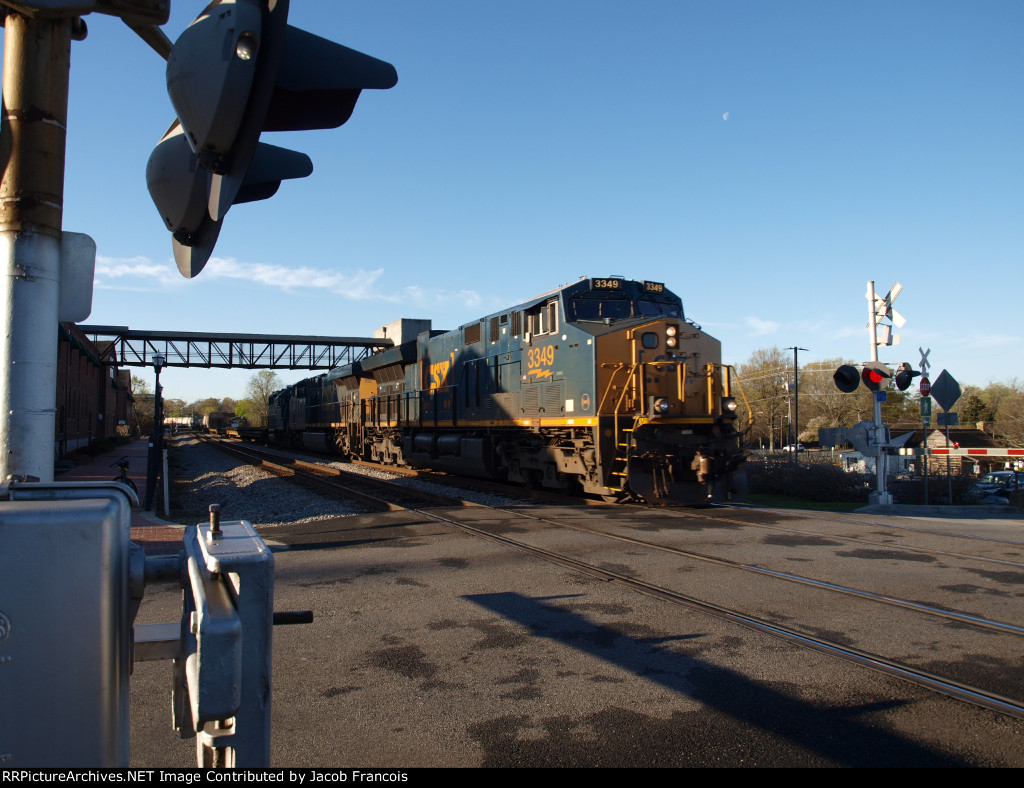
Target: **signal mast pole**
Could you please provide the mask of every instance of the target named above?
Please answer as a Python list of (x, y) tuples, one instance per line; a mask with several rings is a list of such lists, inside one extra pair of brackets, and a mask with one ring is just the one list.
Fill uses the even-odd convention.
[(0, 185), (0, 251), (4, 268), (0, 298), (0, 448), (0, 480), (12, 474), (34, 476), (45, 482), (53, 481), (55, 434), (55, 409), (63, 196), (70, 59), (73, 18), (30, 18), (3, 8), (4, 18), (3, 114), (0, 120), (0, 161), (4, 162)]
[[(875, 441), (879, 452), (876, 457), (876, 490), (869, 495), (869, 502), (873, 504), (893, 504), (893, 495), (886, 490), (886, 464), (887, 456), (884, 450), (884, 446), (887, 442), (881, 416), (881, 401), (879, 397), (879, 392), (874, 392), (873, 413), (874, 417)], [(867, 286), (867, 299), (869, 303), (869, 334), (870, 360), (878, 363), (878, 345), (877, 328), (879, 321), (875, 299), (874, 281), (868, 281)]]

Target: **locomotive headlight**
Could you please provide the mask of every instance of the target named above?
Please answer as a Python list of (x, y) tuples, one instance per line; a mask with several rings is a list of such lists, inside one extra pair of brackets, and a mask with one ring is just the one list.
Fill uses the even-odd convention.
[(666, 329), (666, 336), (673, 337), (677, 335), (678, 331), (677, 327), (669, 325)]
[(667, 413), (671, 407), (669, 400), (665, 398), (657, 398), (653, 404), (654, 415), (659, 415)]
[(677, 346), (678, 342), (676, 337), (670, 335), (666, 337), (666, 347), (673, 348)]
[(738, 405), (734, 397), (722, 397), (722, 411), (724, 416), (735, 416), (738, 408)]

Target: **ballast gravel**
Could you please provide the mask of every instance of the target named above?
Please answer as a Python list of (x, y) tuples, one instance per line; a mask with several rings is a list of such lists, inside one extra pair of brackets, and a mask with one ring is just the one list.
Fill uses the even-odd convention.
[(352, 503), (331, 499), (285, 481), (258, 467), (242, 464), (232, 457), (189, 437), (183, 437), (172, 442), (170, 477), (172, 481), (172, 508), (193, 513), (207, 512), (210, 504), (220, 504), (222, 520), (248, 520), (258, 527), (278, 524), (312, 522), (357, 514), (366, 511)]
[[(222, 520), (248, 520), (258, 527), (263, 526), (312, 522), (363, 513), (367, 510), (356, 503), (328, 498), (279, 478), (255, 466), (241, 464), (238, 460), (207, 445), (193, 437), (183, 436), (170, 440), (171, 452), (172, 508), (188, 512), (201, 519), (212, 503), (220, 504)], [(304, 458), (346, 471), (388, 480), (413, 488), (456, 497), (454, 487), (392, 474), (383, 471), (310, 457)], [(458, 489), (457, 496), (470, 502), (491, 506), (510, 506), (521, 502), (481, 491)]]

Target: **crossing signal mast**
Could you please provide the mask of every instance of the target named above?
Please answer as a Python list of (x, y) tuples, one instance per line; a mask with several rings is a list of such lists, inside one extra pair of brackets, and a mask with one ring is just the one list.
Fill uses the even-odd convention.
[(180, 272), (189, 279), (199, 274), (211, 256), (225, 216), (231, 205), (270, 198), (275, 194), (282, 180), (306, 177), (312, 173), (312, 162), (305, 154), (260, 142), (261, 132), (337, 128), (349, 120), (362, 89), (388, 89), (398, 82), (393, 65), (287, 25), (289, 0), (220, 0), (209, 5), (181, 35), (168, 55), (166, 88), (178, 116), (152, 153), (147, 168), (147, 182), (151, 196), (172, 236), (173, 253)]
[[(115, 482), (63, 483), (53, 481), (58, 321), (82, 321), (90, 314), (95, 244), (85, 234), (64, 232), (62, 211), (71, 43), (87, 37), (84, 16), (94, 12), (117, 16), (162, 56), (169, 56), (168, 87), (179, 118), (152, 156), (148, 173), (152, 196), (174, 237), (177, 266), (188, 277), (200, 272), (211, 254), (225, 214), (232, 204), (271, 197), (281, 180), (311, 173), (308, 156), (259, 143), (261, 131), (339, 127), (349, 118), (362, 88), (391, 88), (398, 78), (389, 64), (287, 26), (288, 0), (213, 0), (173, 47), (160, 28), (168, 19), (170, 0), (0, 0), (0, 24), (4, 29), (3, 111), (0, 120), (4, 154), (0, 167), (0, 251), (7, 274), (0, 283), (0, 571), (10, 587), (34, 589), (6, 599), (0, 621), (0, 655), (5, 679), (0, 729), (0, 765), (129, 766), (129, 672), (134, 658), (175, 659), (174, 724), (183, 737), (196, 737), (198, 765), (268, 766), (271, 710), (271, 626), (273, 622), (273, 556), (248, 521), (223, 522), (211, 506), (210, 524), (188, 529), (182, 557), (149, 557), (130, 541), (132, 490)], [(148, 628), (133, 622), (147, 581), (179, 580), (184, 606), (180, 621)]]
[(906, 322), (905, 318), (893, 308), (893, 303), (902, 291), (902, 285), (896, 282), (884, 297), (876, 295), (873, 281), (869, 281), (866, 295), (869, 305), (870, 360), (862, 364), (860, 369), (850, 364), (841, 365), (832, 376), (835, 384), (843, 393), (853, 393), (861, 383), (874, 394), (874, 422), (862, 422), (850, 430), (828, 431), (844, 433), (833, 437), (851, 440), (862, 454), (876, 457), (876, 491), (869, 496), (870, 503), (889, 504), (893, 502), (892, 495), (886, 491), (885, 459), (888, 440), (887, 431), (881, 420), (881, 404), (886, 398), (886, 391), (893, 378), (899, 391), (907, 391), (914, 377), (922, 374), (913, 369), (909, 363), (901, 363), (894, 374), (891, 368), (878, 360), (878, 348), (899, 344), (899, 335), (893, 333), (893, 328), (902, 328)]

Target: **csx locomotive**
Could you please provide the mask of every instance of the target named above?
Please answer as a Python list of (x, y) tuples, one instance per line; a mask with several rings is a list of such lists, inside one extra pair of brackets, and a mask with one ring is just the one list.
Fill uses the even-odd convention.
[(448, 332), (431, 331), (429, 321), (402, 320), (381, 329), (395, 344), (390, 348), (275, 393), (269, 401), (269, 441), (298, 446), (384, 462), (498, 478), (555, 489), (573, 488), (611, 500), (638, 499), (653, 503), (704, 504), (743, 490), (746, 453), (736, 419), (731, 370), (721, 364), (720, 343), (684, 317), (682, 301), (661, 283), (613, 277), (583, 279)]

